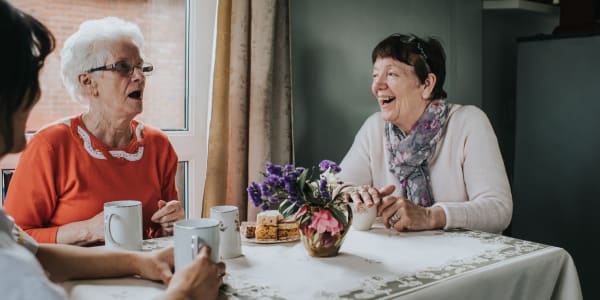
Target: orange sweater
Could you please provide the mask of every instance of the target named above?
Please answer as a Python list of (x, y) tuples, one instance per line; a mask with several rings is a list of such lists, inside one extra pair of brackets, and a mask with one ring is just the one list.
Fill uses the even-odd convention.
[(129, 146), (122, 148), (109, 148), (94, 137), (85, 127), (80, 115), (49, 126), (39, 131), (33, 137), (22, 155), (9, 187), (4, 207), (7, 213), (13, 217), (18, 225), (39, 242), (56, 243), (56, 237), (59, 226), (73, 222), (87, 220), (102, 211), (104, 202), (119, 200), (137, 200), (142, 201), (144, 238), (149, 237), (149, 232), (158, 229), (159, 225), (150, 221), (151, 216), (158, 209), (158, 199), (169, 200), (178, 199), (175, 181), (178, 160), (174, 149), (164, 133), (134, 120), (131, 125), (135, 136)]

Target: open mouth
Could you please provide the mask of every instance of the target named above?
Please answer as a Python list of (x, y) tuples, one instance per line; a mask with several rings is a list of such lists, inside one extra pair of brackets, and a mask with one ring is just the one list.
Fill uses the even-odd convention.
[(392, 102), (397, 98), (392, 96), (390, 97), (382, 100), (383, 104), (387, 104)]
[(142, 97), (141, 91), (135, 91), (128, 94), (129, 99), (130, 98), (132, 98), (137, 100), (141, 100), (141, 95)]

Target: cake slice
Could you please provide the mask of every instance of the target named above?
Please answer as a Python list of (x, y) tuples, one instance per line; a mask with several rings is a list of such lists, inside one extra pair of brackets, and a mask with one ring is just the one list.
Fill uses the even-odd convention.
[(278, 236), (278, 227), (276, 226), (264, 225), (258, 224), (256, 227), (255, 233), (255, 237), (257, 241), (276, 241)]
[(286, 240), (299, 238), (299, 228), (296, 222), (282, 222), (277, 225), (277, 239), (280, 240)]
[(246, 238), (251, 239), (255, 238), (256, 224), (256, 222), (243, 222), (242, 225), (242, 232)]
[(274, 226), (276, 226), (283, 217), (277, 210), (269, 210), (258, 213), (257, 218), (257, 225)]

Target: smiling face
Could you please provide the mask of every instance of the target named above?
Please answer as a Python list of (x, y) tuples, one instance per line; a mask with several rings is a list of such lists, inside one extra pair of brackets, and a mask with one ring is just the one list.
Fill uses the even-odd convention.
[(390, 57), (378, 57), (373, 65), (373, 73), (372, 92), (379, 104), (383, 119), (392, 123), (397, 126), (401, 127), (403, 118), (412, 114), (417, 114), (417, 119), (428, 103), (429, 94), (426, 84), (422, 84), (419, 80), (415, 72), (414, 67), (399, 61)]
[[(94, 100), (90, 101), (90, 113), (100, 113), (118, 118), (132, 118), (143, 111), (143, 94), (145, 83), (145, 77), (139, 68), (135, 68), (131, 75), (126, 74), (122, 74), (117, 71), (111, 70), (97, 72), (96, 76), (91, 76), (91, 94)], [(106, 65), (123, 62), (133, 66), (141, 66), (144, 62), (137, 46), (130, 41), (124, 40), (115, 43), (111, 50), (112, 56), (105, 63)]]

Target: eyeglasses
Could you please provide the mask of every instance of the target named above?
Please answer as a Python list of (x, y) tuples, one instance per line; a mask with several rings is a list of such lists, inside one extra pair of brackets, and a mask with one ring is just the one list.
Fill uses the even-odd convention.
[(420, 55), (422, 58), (427, 71), (427, 72), (431, 72), (431, 68), (429, 65), (428, 61), (428, 57), (423, 48), (422, 43), (420, 39), (413, 35), (407, 35), (396, 33), (391, 35), (392, 37), (399, 38), (400, 42), (401, 42), (407, 45), (411, 45), (416, 44), (416, 51), (414, 50), (411, 51), (412, 53)]
[(87, 71), (87, 73), (91, 73), (97, 71), (115, 71), (124, 76), (129, 76), (133, 75), (135, 68), (140, 69), (142, 73), (146, 76), (148, 76), (152, 74), (154, 68), (152, 64), (148, 63), (144, 63), (141, 65), (131, 65), (125, 62), (120, 61), (113, 64), (109, 64), (104, 66), (93, 68)]

